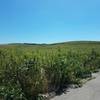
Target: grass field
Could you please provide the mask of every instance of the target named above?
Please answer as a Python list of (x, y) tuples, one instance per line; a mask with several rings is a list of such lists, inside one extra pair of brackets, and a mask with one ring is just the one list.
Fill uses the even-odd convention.
[(4, 100), (40, 100), (45, 99), (38, 96), (41, 94), (49, 93), (53, 91), (57, 92), (61, 90), (65, 87), (70, 84), (76, 84), (80, 86), (81, 82), (81, 79), (89, 77), (91, 77), (92, 72), (93, 72), (97, 71), (100, 67), (100, 42), (98, 41), (74, 41), (70, 42), (61, 43), (49, 44), (32, 44), (26, 43), (22, 44), (18, 43), (14, 44), (10, 44), (0, 45), (0, 98)]

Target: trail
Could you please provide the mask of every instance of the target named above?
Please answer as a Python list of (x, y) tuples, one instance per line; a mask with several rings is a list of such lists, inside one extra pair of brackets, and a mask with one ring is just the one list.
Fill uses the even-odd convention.
[(50, 100), (100, 100), (100, 73), (96, 73), (98, 74), (94, 74), (96, 78), (91, 80), (84, 84), (82, 88), (73, 89), (69, 89), (67, 93), (66, 91), (66, 94), (64, 94), (57, 96)]

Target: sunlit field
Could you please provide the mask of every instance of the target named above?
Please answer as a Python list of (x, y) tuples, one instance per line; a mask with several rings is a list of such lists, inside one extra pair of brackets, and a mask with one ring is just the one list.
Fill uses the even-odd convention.
[(81, 42), (71, 42), (52, 44), (15, 44), (1, 45), (0, 48), (0, 98), (3, 100), (45, 100), (42, 95), (47, 93), (54, 92), (56, 93), (62, 90), (70, 84), (75, 84), (80, 87), (81, 85), (82, 87), (82, 82), (81, 80), (92, 76), (92, 73), (97, 71), (100, 67), (100, 42), (87, 42), (83, 41)]

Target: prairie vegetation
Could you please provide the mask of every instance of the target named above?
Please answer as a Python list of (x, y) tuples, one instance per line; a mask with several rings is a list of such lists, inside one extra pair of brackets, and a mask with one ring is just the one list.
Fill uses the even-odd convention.
[(75, 84), (80, 85), (81, 83), (81, 79), (89, 77), (91, 77), (92, 73), (93, 72), (97, 71), (100, 67), (100, 42), (70, 42), (68, 43), (52, 44), (48, 45), (44, 44), (39, 45), (33, 44), (19, 44), (1, 45), (0, 48), (0, 98), (4, 100), (40, 100), (44, 99), (40, 97), (40, 93), (41, 94), (49, 93), (53, 91), (57, 92), (62, 89), (66, 86), (70, 84)]

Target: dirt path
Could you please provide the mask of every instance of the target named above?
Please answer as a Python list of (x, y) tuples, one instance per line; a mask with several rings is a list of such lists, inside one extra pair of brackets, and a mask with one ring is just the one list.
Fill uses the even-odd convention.
[(63, 94), (59, 96), (57, 96), (50, 100), (100, 100), (100, 73), (96, 73), (98, 74), (95, 74), (96, 78), (87, 82), (88, 83), (84, 84), (82, 88), (72, 89), (71, 89), (67, 90), (70, 91), (65, 94)]

